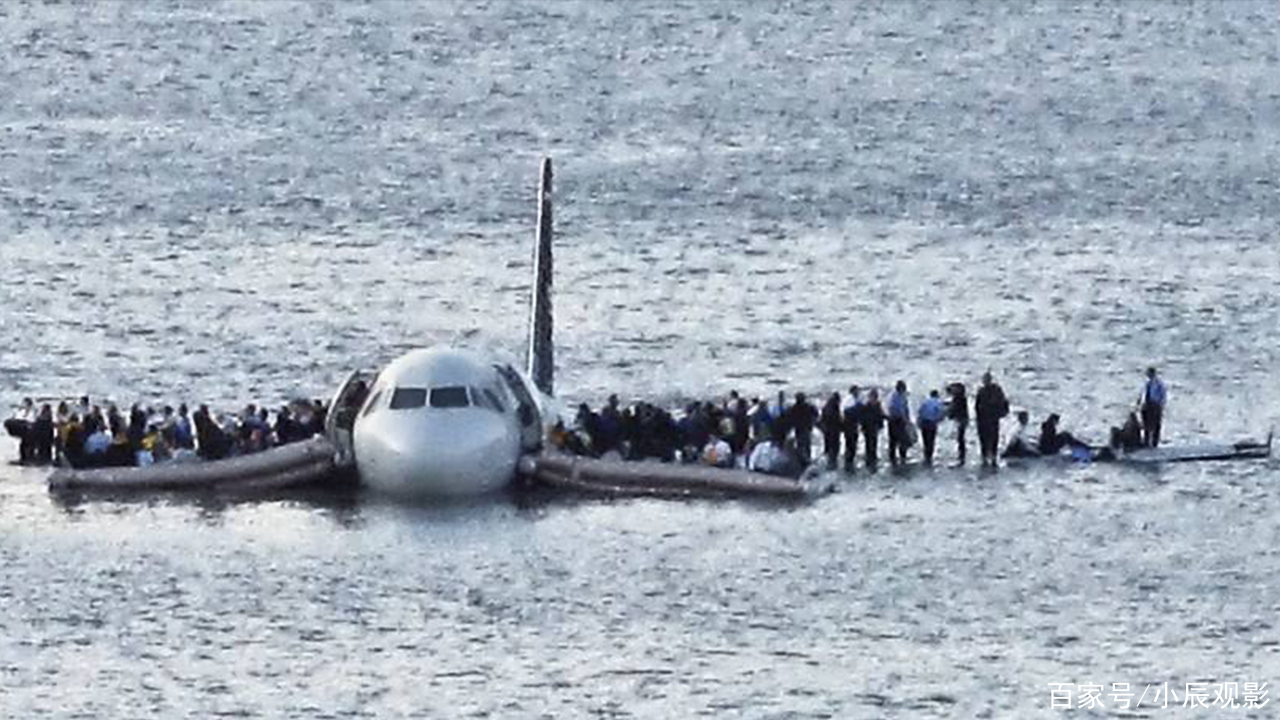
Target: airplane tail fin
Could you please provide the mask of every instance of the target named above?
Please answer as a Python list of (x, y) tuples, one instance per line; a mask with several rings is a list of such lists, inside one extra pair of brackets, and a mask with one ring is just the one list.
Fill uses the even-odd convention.
[(553, 395), (554, 373), (553, 318), (552, 301), (553, 268), (552, 245), (553, 237), (552, 184), (553, 178), (551, 158), (543, 158), (541, 165), (540, 182), (538, 193), (538, 221), (533, 260), (534, 273), (529, 341), (527, 353), (527, 373), (539, 390), (549, 396)]

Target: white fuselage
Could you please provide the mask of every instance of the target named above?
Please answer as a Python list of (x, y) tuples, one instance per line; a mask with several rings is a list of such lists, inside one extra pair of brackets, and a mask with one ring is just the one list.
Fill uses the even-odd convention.
[(355, 420), (353, 431), (353, 452), (361, 483), (378, 491), (402, 495), (460, 496), (487, 493), (508, 485), (516, 475), (518, 463), (527, 446), (515, 389), (499, 370), (501, 366), (460, 351), (439, 348), (413, 351), (393, 362), (379, 374)]

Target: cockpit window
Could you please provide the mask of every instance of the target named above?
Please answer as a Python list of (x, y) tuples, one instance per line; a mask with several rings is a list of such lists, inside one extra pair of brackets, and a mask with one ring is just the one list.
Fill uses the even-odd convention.
[(504, 406), (492, 389), (486, 387), (482, 389), (473, 386), (470, 389), (472, 405), (493, 410), (499, 413), (506, 412)]
[(466, 388), (461, 386), (445, 386), (430, 389), (430, 405), (434, 408), (460, 408), (469, 406), (469, 402)]
[(383, 388), (377, 388), (366, 402), (364, 409), (362, 412), (362, 417), (371, 414), (378, 405), (382, 398), (383, 392)]
[(500, 413), (505, 413), (506, 409), (504, 404), (497, 394), (493, 389), (485, 387), (483, 391), (485, 395), (490, 401), (496, 410)]
[(425, 388), (397, 388), (393, 391), (389, 405), (390, 409), (395, 410), (410, 409), (423, 407), (426, 404), (427, 392)]

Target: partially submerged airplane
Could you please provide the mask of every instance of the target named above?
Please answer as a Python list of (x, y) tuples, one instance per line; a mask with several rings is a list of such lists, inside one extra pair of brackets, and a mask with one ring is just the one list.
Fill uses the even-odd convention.
[[(404, 496), (472, 496), (499, 490), (524, 475), (563, 488), (623, 494), (804, 496), (832, 488), (832, 477), (793, 480), (739, 470), (650, 462), (605, 461), (543, 452), (543, 440), (560, 417), (554, 391), (552, 212), (552, 166), (549, 158), (541, 163), (529, 338), (524, 372), (500, 360), (445, 346), (412, 350), (376, 373), (353, 371), (341, 385), (330, 404), (324, 436), (250, 455), (202, 463), (161, 463), (145, 467), (57, 470), (48, 481), (53, 488), (159, 489), (196, 488), (267, 489), (320, 481), (342, 470), (352, 470), (362, 485), (383, 493)], [(1132, 453), (1132, 462), (1165, 462), (1268, 457), (1272, 448), (1268, 443)]]
[[(453, 347), (440, 346), (410, 351), (378, 373), (365, 401), (354, 417), (350, 449), (339, 447), (341, 455), (353, 462), (361, 483), (379, 491), (397, 494), (460, 496), (486, 493), (508, 485), (516, 478), (521, 457), (540, 451), (545, 434), (558, 415), (552, 398), (554, 367), (552, 296), (553, 267), (552, 168), (550, 158), (542, 161), (539, 189), (539, 210), (533, 262), (534, 274), (526, 374), (497, 359), (481, 357)], [(337, 392), (333, 407), (341, 407), (362, 375), (354, 372)], [(340, 430), (339, 443), (346, 441)]]
[(560, 417), (554, 391), (552, 209), (552, 167), (550, 159), (542, 160), (533, 264), (534, 273), (526, 367), (523, 372), (500, 360), (449, 346), (416, 349), (398, 358), (378, 372), (352, 371), (332, 398), (323, 437), (254, 454), (212, 462), (155, 464), (147, 467), (56, 471), (49, 479), (51, 487), (117, 489), (241, 488), (255, 490), (314, 482), (343, 469), (353, 470), (362, 485), (383, 493), (402, 496), (474, 496), (505, 488), (522, 475), (561, 487), (600, 492), (674, 495), (739, 494), (795, 496), (811, 493), (822, 484), (716, 468), (640, 462), (613, 462), (543, 453), (543, 440)]

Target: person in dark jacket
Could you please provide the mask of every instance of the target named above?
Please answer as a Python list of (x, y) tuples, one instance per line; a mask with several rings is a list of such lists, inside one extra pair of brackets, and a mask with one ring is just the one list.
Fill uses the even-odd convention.
[(867, 399), (862, 408), (860, 420), (860, 425), (864, 439), (865, 453), (865, 461), (867, 469), (875, 469), (878, 461), (878, 434), (885, 424), (886, 416), (880, 402), (878, 390), (873, 388), (869, 391)]
[(54, 416), (51, 406), (47, 403), (42, 405), (38, 415), (31, 425), (28, 436), (32, 446), (32, 452), (31, 461), (40, 464), (50, 464), (53, 460), (53, 451), (55, 436)]
[(1038, 445), (1040, 453), (1047, 456), (1058, 454), (1064, 447), (1081, 448), (1087, 449), (1087, 445), (1076, 438), (1070, 433), (1059, 430), (1060, 416), (1056, 413), (1051, 415), (1041, 424)]
[(994, 382), (991, 373), (987, 372), (983, 374), (982, 383), (975, 399), (975, 413), (984, 467), (989, 464), (994, 468), (998, 463), (998, 457), (1000, 426), (1000, 420), (1009, 414), (1008, 401), (1000, 385)]
[(622, 428), (622, 416), (619, 398), (615, 393), (608, 396), (607, 402), (598, 415), (598, 436), (593, 438), (597, 451), (601, 454), (618, 449), (621, 442)]
[(846, 472), (853, 472), (856, 456), (856, 450), (861, 429), (861, 420), (863, 404), (858, 385), (852, 385), (849, 389), (849, 404), (843, 409), (843, 425), (845, 445), (844, 468)]
[(730, 416), (733, 422), (732, 433), (728, 440), (735, 455), (741, 455), (745, 453), (748, 445), (750, 428), (749, 409), (747, 402), (744, 398), (738, 397), (732, 401), (730, 408)]
[(812, 433), (815, 423), (818, 418), (818, 411), (807, 399), (803, 391), (795, 394), (795, 403), (786, 410), (787, 424), (794, 431), (797, 459), (803, 467), (807, 467), (811, 461), (811, 447)]
[(16, 417), (11, 418), (5, 421), (4, 426), (9, 435), (19, 440), (19, 462), (24, 464), (32, 461), (34, 450), (32, 439), (31, 430), (36, 418), (34, 401), (29, 397), (23, 399), (21, 407)]
[(819, 427), (823, 436), (824, 453), (827, 458), (827, 470), (835, 470), (839, 459), (841, 439), (843, 428), (841, 397), (838, 392), (833, 392), (824, 405), (819, 418)]
[(947, 387), (950, 398), (946, 408), (947, 418), (953, 421), (956, 425), (957, 432), (956, 436), (957, 442), (958, 464), (963, 465), (966, 461), (966, 432), (970, 419), (966, 389), (963, 383), (953, 383)]
[(230, 451), (231, 443), (230, 439), (214, 420), (211, 415), (208, 406), (202, 403), (199, 408), (192, 416), (198, 447), (197, 451), (200, 457), (207, 460), (217, 460), (226, 457)]
[(142, 441), (146, 434), (147, 419), (147, 415), (138, 403), (134, 403), (131, 407), (127, 432), (128, 447), (131, 453), (136, 453), (141, 447)]

